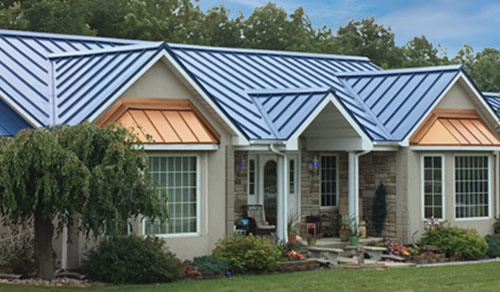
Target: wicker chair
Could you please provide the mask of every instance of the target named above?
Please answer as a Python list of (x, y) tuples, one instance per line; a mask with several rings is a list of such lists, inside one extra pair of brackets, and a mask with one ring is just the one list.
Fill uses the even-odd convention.
[(274, 231), (275, 231), (276, 227), (273, 225), (268, 224), (268, 223), (265, 219), (265, 217), (264, 210), (262, 205), (247, 205), (246, 208), (246, 213), (247, 217), (253, 218), (255, 220), (257, 227), (257, 233), (260, 234), (268, 234)]

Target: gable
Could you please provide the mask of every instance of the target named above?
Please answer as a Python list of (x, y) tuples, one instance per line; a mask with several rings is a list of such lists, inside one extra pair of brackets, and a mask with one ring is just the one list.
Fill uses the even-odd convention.
[(193, 94), (173, 72), (171, 68), (163, 60), (159, 60), (131, 86), (122, 94), (122, 97), (137, 97), (160, 98), (172, 98), (176, 99), (181, 98), (194, 98)]
[(450, 89), (440, 102), (436, 106), (436, 108), (445, 109), (472, 109), (476, 110), (476, 107), (471, 98), (466, 92), (464, 86), (460, 83), (455, 83)]

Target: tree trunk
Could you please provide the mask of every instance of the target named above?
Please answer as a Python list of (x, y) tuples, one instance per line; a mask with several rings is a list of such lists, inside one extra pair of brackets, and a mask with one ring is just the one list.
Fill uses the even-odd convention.
[(35, 224), (35, 249), (36, 261), (38, 268), (38, 277), (45, 280), (49, 280), (54, 278), (54, 272), (53, 251), (52, 242), (54, 230), (53, 224), (51, 220), (44, 217), (40, 207), (35, 211), (34, 226)]

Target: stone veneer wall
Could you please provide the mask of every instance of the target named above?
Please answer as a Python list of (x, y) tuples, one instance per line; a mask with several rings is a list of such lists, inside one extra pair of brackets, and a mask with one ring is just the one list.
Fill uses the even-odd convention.
[[(234, 172), (234, 219), (239, 219), (243, 218), (244, 214), (243, 206), (247, 204), (247, 182), (248, 178), (247, 174), (248, 166), (248, 151), (234, 151), (234, 165), (235, 163)], [(241, 168), (235, 165), (242, 161), (243, 159), (247, 164), (246, 166)]]
[(375, 235), (374, 227), (371, 223), (372, 210), (375, 197), (375, 192), (379, 184), (382, 183), (386, 186), (387, 194), (387, 204), (388, 204), (386, 221), (383, 232), (383, 236), (389, 238), (397, 238), (396, 221), (396, 170), (396, 166), (397, 152), (371, 152), (360, 157), (359, 162), (359, 187), (360, 195), (363, 201), (363, 218), (367, 223), (367, 227), (368, 235), (373, 236)]
[(314, 158), (315, 155), (320, 162), (321, 155), (338, 155), (339, 195), (340, 195), (339, 200), (343, 198), (347, 199), (348, 195), (348, 177), (347, 152), (314, 152), (306, 151), (304, 146), (301, 151), (301, 218), (304, 223), (306, 221), (306, 217), (311, 215), (316, 216), (321, 216), (322, 220), (322, 228), (321, 233), (336, 236), (338, 235), (338, 208), (330, 209), (320, 209), (320, 176), (319, 169), (317, 174), (313, 173), (309, 168), (310, 163)]

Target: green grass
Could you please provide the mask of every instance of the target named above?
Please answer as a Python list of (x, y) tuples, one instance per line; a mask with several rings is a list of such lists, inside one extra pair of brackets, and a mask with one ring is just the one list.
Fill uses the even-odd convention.
[(102, 291), (109, 292), (118, 291), (133, 292), (188, 291), (192, 292), (231, 291), (284, 291), (289, 292), (298, 291), (302, 292), (309, 291), (352, 291), (356, 292), (367, 291), (403, 291), (407, 292), (420, 291), (451, 291), (455, 292), (466, 291), (500, 291), (500, 261), (490, 263), (472, 264), (456, 266), (392, 269), (383, 271), (337, 270), (325, 270), (286, 274), (272, 274), (256, 276), (242, 276), (231, 279), (203, 280), (186, 280), (169, 284), (153, 285), (142, 285), (77, 288), (46, 288), (5, 284), (0, 284), (0, 292), (24, 292), (28, 291), (41, 292), (87, 292)]

